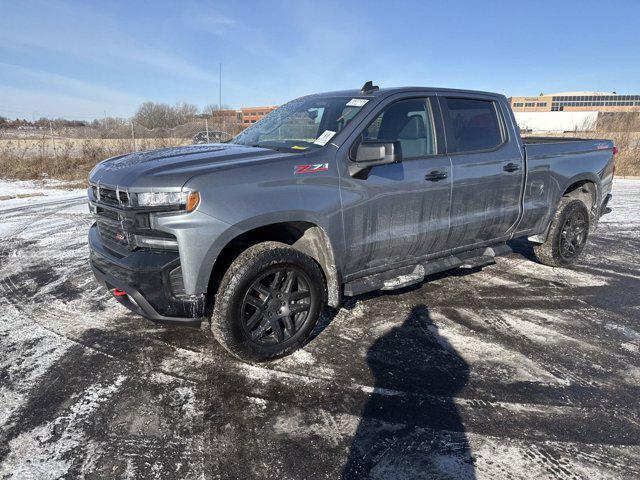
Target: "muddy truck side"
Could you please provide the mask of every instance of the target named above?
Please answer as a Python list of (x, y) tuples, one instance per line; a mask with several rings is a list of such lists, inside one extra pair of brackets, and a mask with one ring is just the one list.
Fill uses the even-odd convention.
[(90, 173), (89, 203), (96, 220), (89, 232), (90, 262), (95, 276), (123, 306), (153, 321), (194, 326), (208, 318), (215, 337), (230, 353), (246, 361), (261, 361), (283, 356), (305, 344), (325, 304), (338, 309), (344, 295), (351, 296), (374, 290), (392, 290), (423, 281), (428, 274), (460, 267), (479, 267), (510, 251), (506, 241), (527, 236), (539, 261), (550, 266), (568, 266), (577, 260), (610, 199), (616, 149), (610, 140), (522, 139), (505, 96), (486, 92), (414, 87), (380, 89), (368, 83), (361, 89), (310, 95), (289, 102), (226, 143), (187, 146), (135, 153), (104, 160)]

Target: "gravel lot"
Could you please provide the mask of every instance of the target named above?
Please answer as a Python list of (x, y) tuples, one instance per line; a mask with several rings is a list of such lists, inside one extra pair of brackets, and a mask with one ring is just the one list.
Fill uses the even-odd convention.
[(298, 478), (572, 478), (640, 478), (640, 181), (622, 180), (615, 182), (613, 213), (604, 217), (580, 264), (572, 269), (553, 269), (533, 262), (527, 242), (514, 242), (514, 253), (481, 270), (452, 272), (431, 277), (426, 283), (391, 294), (372, 294), (349, 300), (339, 312), (327, 312), (313, 340), (300, 352), (274, 363), (252, 366), (232, 360), (213, 340), (206, 323), (200, 330), (162, 327), (128, 313), (94, 282), (87, 263), (86, 233), (91, 221), (84, 200), (42, 198), (40, 203), (0, 205), (0, 478)]

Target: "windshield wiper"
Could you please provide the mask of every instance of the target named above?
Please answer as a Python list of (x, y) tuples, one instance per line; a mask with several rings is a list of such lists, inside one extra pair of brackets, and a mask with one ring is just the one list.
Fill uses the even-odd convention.
[(250, 147), (259, 148), (265, 148), (277, 151), (279, 152), (283, 150), (282, 149), (278, 147), (270, 145), (262, 145), (258, 143), (254, 143), (256, 144), (249, 144)]

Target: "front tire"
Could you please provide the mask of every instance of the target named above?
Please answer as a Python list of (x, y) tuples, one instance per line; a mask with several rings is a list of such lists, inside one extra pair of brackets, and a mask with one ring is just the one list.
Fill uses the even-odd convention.
[(563, 267), (573, 264), (578, 258), (582, 252), (587, 240), (589, 229), (589, 213), (584, 203), (580, 200), (568, 197), (563, 197), (560, 202), (551, 224), (547, 239), (543, 244), (534, 245), (533, 249), (537, 258), (541, 263), (554, 267)]
[(237, 257), (224, 275), (216, 296), (214, 309), (211, 319), (211, 328), (214, 336), (222, 346), (234, 356), (244, 361), (255, 362), (271, 360), (291, 353), (302, 346), (312, 332), (325, 302), (326, 289), (323, 275), (320, 268), (313, 259), (283, 243), (275, 242), (265, 242), (250, 247)]

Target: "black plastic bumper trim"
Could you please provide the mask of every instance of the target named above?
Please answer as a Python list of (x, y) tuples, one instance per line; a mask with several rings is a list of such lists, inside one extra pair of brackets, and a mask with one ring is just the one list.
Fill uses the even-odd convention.
[(611, 208), (608, 208), (608, 204), (612, 197), (612, 194), (607, 194), (601, 206), (600, 214), (601, 216), (609, 213), (612, 211)]
[(111, 292), (116, 289), (126, 292), (125, 296), (113, 296), (118, 302), (133, 312), (155, 322), (168, 324), (199, 327), (204, 317), (204, 311), (201, 316), (193, 318), (167, 317), (158, 313), (139, 291), (132, 287), (121, 282), (113, 276), (101, 271), (92, 264), (91, 267), (96, 279)]

